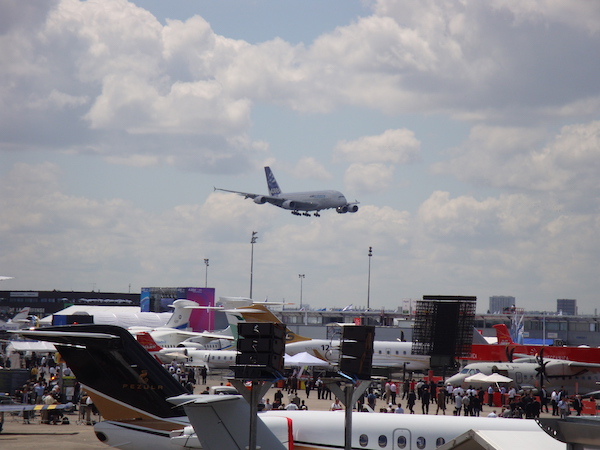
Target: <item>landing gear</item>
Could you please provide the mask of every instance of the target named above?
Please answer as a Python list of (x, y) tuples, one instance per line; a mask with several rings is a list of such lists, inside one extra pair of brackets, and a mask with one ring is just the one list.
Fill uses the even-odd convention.
[[(311, 213), (307, 212), (302, 212), (302, 213), (297, 210), (293, 210), (292, 212), (291, 210), (291, 214), (297, 216), (302, 216), (311, 217)], [(320, 217), (320, 215), (318, 211), (313, 214), (316, 217)]]

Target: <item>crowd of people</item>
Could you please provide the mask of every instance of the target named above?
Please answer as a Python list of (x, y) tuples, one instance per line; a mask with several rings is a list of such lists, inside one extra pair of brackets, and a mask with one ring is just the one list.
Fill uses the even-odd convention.
[[(16, 402), (26, 404), (49, 405), (64, 403), (67, 401), (59, 383), (61, 376), (72, 376), (71, 372), (69, 368), (56, 363), (53, 357), (46, 355), (39, 355), (34, 352), (29, 355), (23, 355), (22, 360), (24, 366), (29, 372), (29, 380), (15, 391), (14, 396)], [(62, 410), (41, 410), (41, 423), (51, 424), (68, 423), (68, 418), (64, 417)], [(30, 423), (34, 413), (33, 411), (23, 411), (23, 422), (27, 424)], [(79, 387), (79, 383), (75, 382), (73, 388), (73, 398), (69, 400), (75, 400), (80, 396)]]

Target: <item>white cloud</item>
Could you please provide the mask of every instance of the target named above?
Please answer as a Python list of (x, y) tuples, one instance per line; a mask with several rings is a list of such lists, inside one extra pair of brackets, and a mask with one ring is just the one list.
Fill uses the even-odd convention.
[(353, 141), (339, 141), (334, 149), (334, 155), (337, 159), (360, 163), (379, 163), (408, 164), (419, 159), (420, 143), (415, 137), (412, 131), (405, 129), (398, 129), (394, 130), (387, 130), (380, 135), (374, 136), (365, 136)]
[(349, 166), (344, 175), (344, 184), (350, 191), (358, 193), (380, 193), (388, 190), (392, 183), (393, 179), (394, 167), (379, 163), (362, 164), (358, 163), (354, 163)]
[(332, 179), (333, 177), (322, 164), (318, 162), (315, 158), (311, 157), (304, 157), (298, 161), (293, 169), (293, 173), (297, 178), (306, 179), (313, 179), (317, 180), (328, 181)]
[(460, 179), (473, 183), (492, 186), (496, 188), (509, 188), (552, 192), (560, 198), (577, 193), (582, 196), (584, 192), (598, 192), (596, 175), (600, 169), (600, 121), (564, 126), (556, 136), (546, 136), (541, 130), (521, 128), (477, 126), (472, 129), (469, 139), (454, 151), (453, 158), (448, 161), (434, 164), (435, 173), (450, 173)]

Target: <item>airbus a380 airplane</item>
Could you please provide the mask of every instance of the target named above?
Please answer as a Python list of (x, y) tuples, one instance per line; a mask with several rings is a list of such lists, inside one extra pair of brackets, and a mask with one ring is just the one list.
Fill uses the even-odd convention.
[(258, 204), (269, 203), (284, 209), (291, 210), (293, 215), (298, 215), (310, 216), (309, 212), (314, 211), (314, 216), (319, 217), (321, 210), (335, 208), (338, 213), (354, 213), (358, 211), (358, 202), (348, 202), (342, 193), (334, 190), (314, 191), (291, 193), (282, 193), (270, 167), (266, 166), (265, 171), (269, 193), (265, 195), (215, 188), (216, 190), (238, 194), (251, 199)]
[[(98, 439), (108, 445), (124, 449), (138, 450), (180, 448), (202, 448), (206, 450), (238, 450), (246, 447), (247, 443), (250, 406), (240, 396), (188, 395), (183, 387), (121, 327), (106, 325), (85, 325), (53, 327), (23, 332), (25, 336), (53, 342), (86, 391), (91, 395), (104, 420), (93, 426)], [(432, 450), (470, 430), (500, 430), (513, 433), (517, 442), (522, 442), (516, 432), (534, 433), (536, 440), (549, 450), (546, 435), (533, 420), (495, 419), (479, 417), (430, 416), (416, 415), (353, 413), (352, 448), (371, 450), (386, 448), (414, 448)], [(257, 422), (257, 445), (264, 449), (284, 450), (341, 449), (344, 444), (344, 415), (336, 412), (279, 410), (259, 414)]]

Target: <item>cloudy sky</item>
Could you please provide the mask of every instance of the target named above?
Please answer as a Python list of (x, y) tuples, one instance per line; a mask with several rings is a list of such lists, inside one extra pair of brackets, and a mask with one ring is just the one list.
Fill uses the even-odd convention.
[[(14, 290), (44, 289), (137, 292), (144, 286), (204, 286), (208, 259), (208, 283), (221, 296), (248, 296), (250, 281), (251, 232), (259, 232), (254, 249), (254, 298), (300, 302), (300, 274), (304, 274), (303, 301), (313, 307), (367, 306), (369, 249), (372, 245), (370, 307), (396, 308), (402, 299), (437, 294), (478, 296), (478, 311), (485, 312), (490, 295), (511, 295), (527, 310), (555, 310), (557, 298), (577, 298), (580, 313), (593, 313), (598, 304), (600, 252), (600, 3), (586, 0), (446, 0), (308, 0), (302, 1), (78, 0), (33, 1), (3, 0), (0, 4), (0, 275), (11, 276), (0, 288)], [(271, 205), (259, 205), (234, 194), (213, 192), (214, 187), (266, 194), (263, 166), (270, 164), (283, 191), (337, 189), (362, 206), (357, 214), (323, 213), (321, 218), (296, 217)]]

